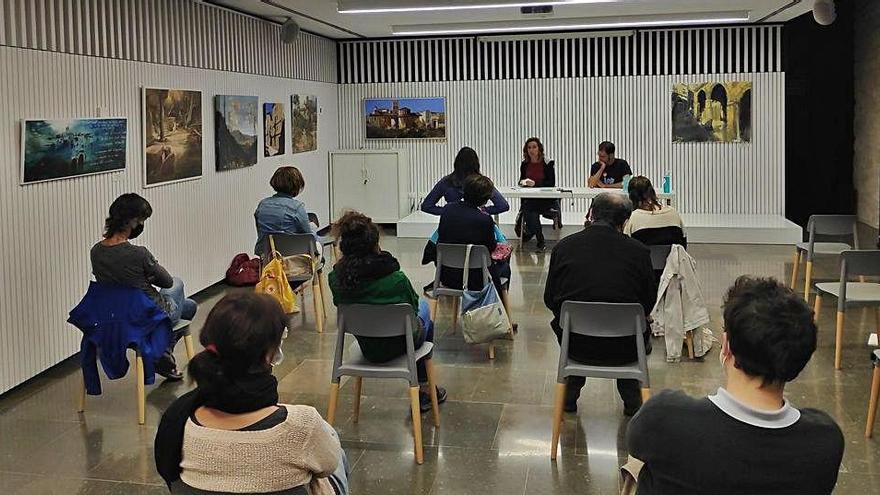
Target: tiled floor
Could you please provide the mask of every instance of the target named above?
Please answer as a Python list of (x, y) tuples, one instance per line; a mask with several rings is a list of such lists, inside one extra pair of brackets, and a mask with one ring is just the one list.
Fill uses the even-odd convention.
[[(414, 464), (405, 384), (365, 381), (360, 422), (351, 421), (351, 385), (345, 383), (336, 425), (352, 464), (351, 482), (353, 495), (384, 494), (611, 494), (617, 491), (617, 468), (626, 455), (624, 440), (627, 424), (612, 381), (590, 380), (580, 401), (580, 413), (566, 416), (558, 462), (549, 461), (551, 405), (558, 347), (548, 326), (550, 317), (541, 299), (549, 254), (514, 252), (511, 300), (520, 331), (517, 341), (499, 344), (496, 360), (488, 361), (485, 346), (465, 346), (460, 335), (450, 333), (450, 304), (442, 307), (435, 358), (439, 379), (449, 392), (449, 401), (442, 406), (442, 426), (436, 429), (424, 420), (425, 464)], [(191, 386), (185, 382), (148, 387), (147, 425), (137, 426), (132, 377), (105, 383), (105, 396), (88, 399), (85, 414), (75, 413), (73, 399), (80, 380), (75, 363), (68, 361), (0, 399), (0, 494), (126, 494), (167, 493), (153, 466), (152, 441), (162, 409)], [(820, 322), (819, 350), (800, 378), (788, 387), (788, 395), (796, 405), (826, 409), (842, 426), (847, 442), (836, 494), (880, 493), (880, 438), (870, 441), (863, 438), (870, 373), (866, 340), (876, 321), (870, 311), (853, 310), (846, 327), (843, 371), (833, 371), (833, 301), (828, 301)], [(284, 348), (286, 359), (277, 369), (282, 402), (310, 404), (326, 413), (330, 361), (336, 337), (333, 312), (323, 335), (316, 334), (309, 304), (305, 321), (298, 317)], [(713, 321), (710, 326), (717, 334), (723, 291), (738, 274), (748, 273), (788, 279), (792, 251), (787, 247), (695, 245), (689, 250), (696, 258)], [(702, 362), (665, 363), (662, 343), (657, 341), (650, 362), (652, 389), (681, 388), (694, 395), (704, 395), (718, 387), (722, 376), (714, 351)], [(432, 277), (431, 268), (419, 266), (423, 241), (383, 238), (383, 247), (395, 253), (414, 284), (420, 287)], [(198, 329), (211, 306), (227, 289), (215, 288), (204, 293), (194, 327)], [(834, 260), (817, 264), (817, 276), (835, 278)], [(186, 362), (181, 344), (178, 359)]]

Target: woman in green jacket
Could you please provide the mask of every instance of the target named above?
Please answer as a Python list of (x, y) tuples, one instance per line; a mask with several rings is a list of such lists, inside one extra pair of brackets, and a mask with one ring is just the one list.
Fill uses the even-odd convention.
[[(413, 332), (414, 345), (416, 349), (426, 342), (433, 342), (433, 324), (427, 302), (420, 301), (409, 280), (400, 269), (399, 262), (389, 253), (379, 248), (379, 227), (368, 217), (361, 213), (352, 211), (345, 214), (334, 224), (335, 235), (338, 239), (342, 256), (328, 277), (334, 304), (364, 304), (385, 305), (403, 303), (410, 304), (418, 317), (419, 325)], [(356, 337), (365, 358), (371, 362), (384, 363), (407, 353), (404, 337)], [(423, 359), (416, 363), (420, 385), (420, 404), (422, 412), (430, 410), (431, 404), (426, 372)], [(438, 402), (444, 402), (447, 394), (445, 388), (437, 386)]]

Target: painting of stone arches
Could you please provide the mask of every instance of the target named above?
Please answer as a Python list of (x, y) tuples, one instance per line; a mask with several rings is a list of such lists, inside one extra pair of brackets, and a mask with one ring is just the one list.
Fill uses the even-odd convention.
[(712, 142), (731, 143), (752, 142), (752, 81), (719, 82), (691, 83), (674, 83), (672, 93), (672, 142)]

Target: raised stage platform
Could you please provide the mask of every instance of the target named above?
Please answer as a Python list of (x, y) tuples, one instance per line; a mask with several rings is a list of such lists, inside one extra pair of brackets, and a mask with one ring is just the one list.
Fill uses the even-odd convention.
[[(750, 244), (794, 244), (802, 240), (802, 231), (801, 227), (779, 215), (733, 215), (711, 214), (682, 214), (689, 243)], [(405, 238), (429, 238), (437, 227), (440, 218), (418, 211), (400, 220), (397, 224), (397, 236)], [(564, 211), (563, 216), (563, 229), (557, 232), (552, 230), (550, 221), (545, 219), (545, 237), (550, 240), (557, 239), (581, 230), (584, 222), (584, 214)], [(499, 224), (503, 232), (510, 238), (515, 238), (514, 231), (515, 212), (508, 212), (499, 216)]]

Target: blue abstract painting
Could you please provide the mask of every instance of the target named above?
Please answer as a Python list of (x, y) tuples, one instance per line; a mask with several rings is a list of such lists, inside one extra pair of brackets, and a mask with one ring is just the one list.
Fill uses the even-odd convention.
[(126, 169), (127, 133), (127, 118), (90, 118), (85, 119), (51, 120), (24, 120), (22, 127), (22, 170), (21, 183), (25, 184)]

